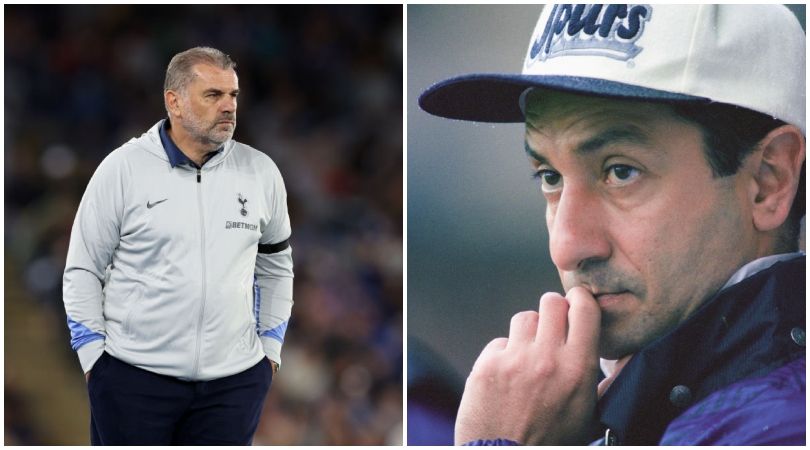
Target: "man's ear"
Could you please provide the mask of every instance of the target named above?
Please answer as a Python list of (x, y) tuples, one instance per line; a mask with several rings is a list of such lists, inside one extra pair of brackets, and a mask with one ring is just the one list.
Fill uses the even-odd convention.
[(803, 165), (805, 158), (806, 144), (804, 134), (794, 125), (785, 125), (773, 130), (759, 142), (758, 149), (759, 157), (754, 172), (754, 195), (752, 209), (754, 227), (760, 231), (771, 231), (781, 226), (787, 218), (796, 195)]
[(164, 100), (166, 108), (169, 112), (171, 116), (180, 116), (179, 97), (175, 91), (171, 90), (165, 90), (164, 93)]

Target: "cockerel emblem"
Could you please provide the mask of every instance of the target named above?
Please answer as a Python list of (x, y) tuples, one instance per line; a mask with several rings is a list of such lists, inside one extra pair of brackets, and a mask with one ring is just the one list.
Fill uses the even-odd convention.
[(241, 205), (241, 207), (240, 212), (242, 216), (247, 216), (248, 212), (245, 207), (245, 204), (249, 201), (240, 194), (239, 192), (238, 196), (238, 200)]

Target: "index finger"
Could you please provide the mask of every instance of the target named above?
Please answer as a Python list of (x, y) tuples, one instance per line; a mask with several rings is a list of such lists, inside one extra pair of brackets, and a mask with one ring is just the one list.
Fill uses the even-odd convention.
[(568, 319), (569, 325), (566, 345), (578, 353), (584, 358), (598, 356), (598, 352), (601, 321), (601, 310), (598, 303), (591, 293), (583, 287), (577, 286), (569, 290), (566, 296), (569, 302)]

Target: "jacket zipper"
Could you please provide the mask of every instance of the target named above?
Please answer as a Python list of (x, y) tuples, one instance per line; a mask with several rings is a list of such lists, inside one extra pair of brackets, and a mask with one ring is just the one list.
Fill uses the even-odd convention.
[(608, 428), (605, 433), (604, 444), (606, 446), (614, 446), (618, 445), (617, 440), (617, 438), (615, 434), (612, 430)]
[(198, 323), (195, 358), (192, 375), (195, 379), (198, 375), (201, 346), (202, 331), (205, 307), (206, 299), (206, 268), (205, 245), (205, 232), (203, 206), (201, 188), (201, 168), (197, 168), (197, 182), (198, 208), (200, 220), (201, 240), (202, 278), (201, 276), (202, 283), (201, 288), (202, 292), (199, 318)]

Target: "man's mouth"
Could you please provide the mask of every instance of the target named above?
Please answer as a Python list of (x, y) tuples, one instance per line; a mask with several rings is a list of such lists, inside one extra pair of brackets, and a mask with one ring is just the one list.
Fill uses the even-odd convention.
[(601, 307), (608, 307), (617, 303), (624, 299), (629, 292), (630, 291), (622, 290), (623, 291), (605, 292), (594, 292), (593, 295)]

